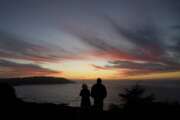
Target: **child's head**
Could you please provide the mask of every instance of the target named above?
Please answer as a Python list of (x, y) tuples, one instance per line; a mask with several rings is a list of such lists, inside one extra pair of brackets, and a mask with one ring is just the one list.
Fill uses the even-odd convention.
[(82, 89), (88, 89), (88, 86), (85, 84), (83, 84), (82, 87)]

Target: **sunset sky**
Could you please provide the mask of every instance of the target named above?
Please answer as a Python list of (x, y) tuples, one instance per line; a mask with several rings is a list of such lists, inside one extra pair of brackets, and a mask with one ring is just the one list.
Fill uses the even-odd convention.
[(106, 79), (180, 79), (180, 1), (178, 0), (0, 0), (0, 78), (9, 77), (42, 76), (50, 76), (63, 77), (71, 79), (95, 79), (99, 77)]

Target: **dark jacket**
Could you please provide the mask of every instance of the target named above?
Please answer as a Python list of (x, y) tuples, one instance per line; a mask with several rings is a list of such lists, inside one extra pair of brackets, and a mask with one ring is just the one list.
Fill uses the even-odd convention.
[(92, 87), (91, 92), (91, 96), (95, 99), (103, 100), (107, 95), (106, 87), (104, 85), (100, 84), (96, 84)]

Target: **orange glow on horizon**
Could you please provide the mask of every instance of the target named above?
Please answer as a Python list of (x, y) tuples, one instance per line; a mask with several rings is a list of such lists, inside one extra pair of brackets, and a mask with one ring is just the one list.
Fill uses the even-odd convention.
[(85, 60), (87, 61), (81, 60), (77, 60), (75, 61), (67, 61), (59, 64), (55, 64), (47, 66), (46, 67), (56, 70), (63, 71), (59, 74), (55, 74), (52, 76), (66, 77), (64, 78), (75, 79), (87, 79), (91, 80), (100, 77), (104, 79), (116, 79), (116, 75), (120, 72), (113, 69), (102, 69), (94, 67), (95, 65), (104, 67), (107, 63), (107, 61), (101, 60)]
[[(101, 78), (105, 80), (137, 80), (162, 79), (180, 79), (180, 71), (174, 72), (164, 72), (154, 73), (144, 74), (143, 76), (143, 72), (142, 70), (142, 74), (132, 75), (131, 76), (125, 73), (126, 70), (122, 69), (110, 69), (103, 67), (105, 66), (109, 63), (105, 60), (101, 59), (97, 59), (95, 60), (71, 60), (62, 62), (58, 64), (54, 64), (46, 66), (48, 68), (50, 68), (54, 70), (60, 71), (59, 73), (51, 74), (52, 75), (58, 77), (63, 77), (74, 80), (94, 80), (100, 77)], [(99, 67), (96, 67), (97, 66)]]
[(175, 71), (177, 72), (164, 72), (160, 73), (162, 72), (157, 73), (153, 73), (145, 75), (130, 76), (127, 77), (127, 79), (132, 80), (147, 80), (145, 79), (150, 80), (165, 79), (180, 79), (180, 71)]

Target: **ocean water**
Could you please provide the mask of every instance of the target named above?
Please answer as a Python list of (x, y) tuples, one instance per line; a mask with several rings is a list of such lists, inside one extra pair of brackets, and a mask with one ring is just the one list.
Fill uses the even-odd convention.
[[(17, 96), (23, 100), (26, 101), (30, 102), (45, 103), (51, 103), (60, 104), (64, 103), (69, 105), (72, 106), (79, 106), (81, 98), (80, 99), (79, 93), (81, 89), (82, 81), (76, 81), (76, 83), (71, 84), (67, 84), (47, 85), (31, 85), (19, 86), (15, 87)], [(180, 102), (180, 81), (176, 80), (167, 80), (141, 81), (128, 81), (122, 80), (120, 81), (103, 81), (103, 83), (107, 88), (108, 95), (104, 102), (105, 104), (105, 109), (109, 109), (107, 108), (112, 104), (120, 104), (121, 102), (120, 98), (118, 94), (123, 92), (125, 87), (126, 88), (127, 88), (137, 83), (145, 87), (147, 91), (147, 94), (152, 93), (154, 94), (157, 99), (157, 100), (164, 101), (168, 101), (172, 102), (176, 101)], [(91, 86), (97, 81), (86, 81), (83, 83), (86, 83), (91, 89)], [(93, 104), (93, 100), (91, 99), (91, 100)]]

